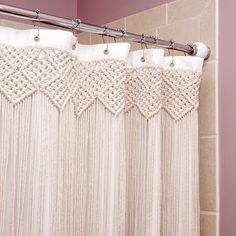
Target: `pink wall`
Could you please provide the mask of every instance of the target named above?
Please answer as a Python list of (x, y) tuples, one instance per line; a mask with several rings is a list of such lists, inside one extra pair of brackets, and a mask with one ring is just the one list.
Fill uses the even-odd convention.
[[(78, 18), (79, 18), (83, 21), (95, 24), (104, 24), (115, 20), (135, 13), (146, 9), (151, 8), (164, 3), (174, 1), (172, 0), (78, 0)], [(140, 24), (142, 21), (142, 19), (140, 19)]]
[(1, 3), (5, 3), (11, 5), (29, 9), (33, 10), (38, 8), (39, 9), (44, 13), (48, 13), (54, 15), (62, 16), (68, 18), (76, 18), (77, 16), (77, 0), (28, 0), (1, 0)]
[(232, 0), (226, 1), (220, 0), (219, 13), (220, 17), (219, 22), (219, 76), (220, 74), (219, 83), (219, 104), (220, 140), (220, 236), (232, 236), (236, 235), (236, 73), (235, 68), (236, 58), (235, 60), (236, 52), (235, 42), (236, 32), (236, 28), (233, 26), (236, 19), (235, 11), (236, 7), (236, 1)]
[(172, 0), (110, 0), (50, 0), (2, 0), (1, 3), (5, 3), (10, 5), (17, 6), (33, 10), (39, 8), (42, 12), (60, 16), (68, 18), (77, 18), (77, 17), (86, 22), (97, 24), (103, 24), (135, 13), (164, 3), (174, 1)]

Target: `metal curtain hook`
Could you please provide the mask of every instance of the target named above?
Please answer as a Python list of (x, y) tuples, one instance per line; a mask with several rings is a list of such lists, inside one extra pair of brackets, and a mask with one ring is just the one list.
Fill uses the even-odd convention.
[[(174, 50), (174, 41), (170, 40), (170, 44), (168, 50), (169, 56), (170, 54), (170, 49)], [(175, 65), (173, 51), (172, 53), (172, 60), (170, 64), (169, 65), (170, 67), (174, 67)]]
[(108, 44), (106, 40), (104, 39), (104, 35), (106, 35), (108, 29), (105, 25), (104, 31), (102, 35), (103, 43), (106, 43), (106, 49), (103, 51), (104, 55), (108, 55), (109, 51), (108, 48)]
[(159, 43), (159, 39), (157, 37), (153, 37), (153, 38), (155, 42), (155, 48), (157, 48)]
[[(114, 43), (117, 43), (117, 36), (113, 35), (112, 37), (111, 35), (112, 39), (113, 37)], [(119, 29), (114, 29), (117, 31), (119, 31)]]
[[(37, 43), (40, 39), (39, 32), (40, 16), (39, 18), (40, 10), (39, 9), (36, 9), (35, 13), (36, 12), (37, 26), (37, 34), (34, 38), (34, 39)], [(35, 28), (35, 25), (33, 22), (34, 26)]]
[(122, 37), (123, 39), (123, 43), (125, 40), (125, 32), (126, 34), (125, 30), (121, 29), (118, 30), (122, 33), (121, 39)]
[(75, 33), (75, 30), (79, 25), (81, 21), (76, 19), (77, 20), (72, 20), (72, 26), (71, 30), (73, 34), (76, 38), (75, 42), (72, 44), (72, 50), (75, 50), (76, 48), (76, 46), (78, 41), (78, 37), (77, 30)]
[(145, 36), (146, 35), (142, 34), (141, 45), (142, 50), (142, 54), (143, 54), (141, 58), (140, 57), (141, 62), (145, 62), (144, 49), (143, 45), (144, 43), (146, 50), (147, 48), (147, 44), (145, 42)]
[(113, 38), (115, 43), (117, 42), (115, 35)]

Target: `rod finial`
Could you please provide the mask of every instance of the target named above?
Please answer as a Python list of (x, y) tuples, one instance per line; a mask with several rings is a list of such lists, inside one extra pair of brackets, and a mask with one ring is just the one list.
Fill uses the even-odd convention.
[(205, 60), (206, 60), (210, 57), (211, 51), (209, 47), (205, 44), (201, 42), (196, 42), (192, 44), (193, 49), (193, 53), (191, 55), (200, 57), (204, 59)]

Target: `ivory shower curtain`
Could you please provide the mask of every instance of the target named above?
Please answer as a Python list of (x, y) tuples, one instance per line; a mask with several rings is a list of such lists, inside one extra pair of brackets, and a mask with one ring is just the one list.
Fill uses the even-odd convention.
[[(0, 236), (121, 236), (199, 236), (198, 144), (198, 108), (200, 77), (202, 70), (203, 58), (184, 56), (166, 57), (162, 49), (150, 49), (129, 52), (129, 43), (120, 43), (108, 44), (108, 55), (103, 54), (106, 44), (88, 45), (77, 45), (75, 50), (70, 49), (76, 38), (71, 33), (59, 30), (40, 30), (40, 42), (33, 41), (37, 30), (18, 30), (0, 26)], [(174, 59), (174, 67), (169, 66)], [(145, 61), (139, 59), (144, 55)]]

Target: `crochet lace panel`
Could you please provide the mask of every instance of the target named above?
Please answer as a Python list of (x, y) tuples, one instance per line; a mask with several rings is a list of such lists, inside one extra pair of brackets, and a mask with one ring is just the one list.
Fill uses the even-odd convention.
[(127, 69), (124, 61), (112, 59), (85, 62), (79, 61), (76, 57), (65, 51), (53, 48), (27, 47), (18, 48), (4, 45), (0, 45), (0, 91), (11, 103), (15, 104), (20, 102), (37, 91), (39, 91), (46, 95), (61, 112), (69, 99), (72, 99), (74, 105), (75, 113), (78, 116), (98, 99), (110, 112), (117, 115), (124, 110), (127, 112), (136, 106), (145, 117), (149, 118), (159, 112), (161, 108), (165, 109), (175, 120), (179, 119), (192, 110), (198, 108), (199, 97), (200, 73), (190, 71), (176, 70), (163, 70), (157, 67), (152, 66), (133, 69)]

